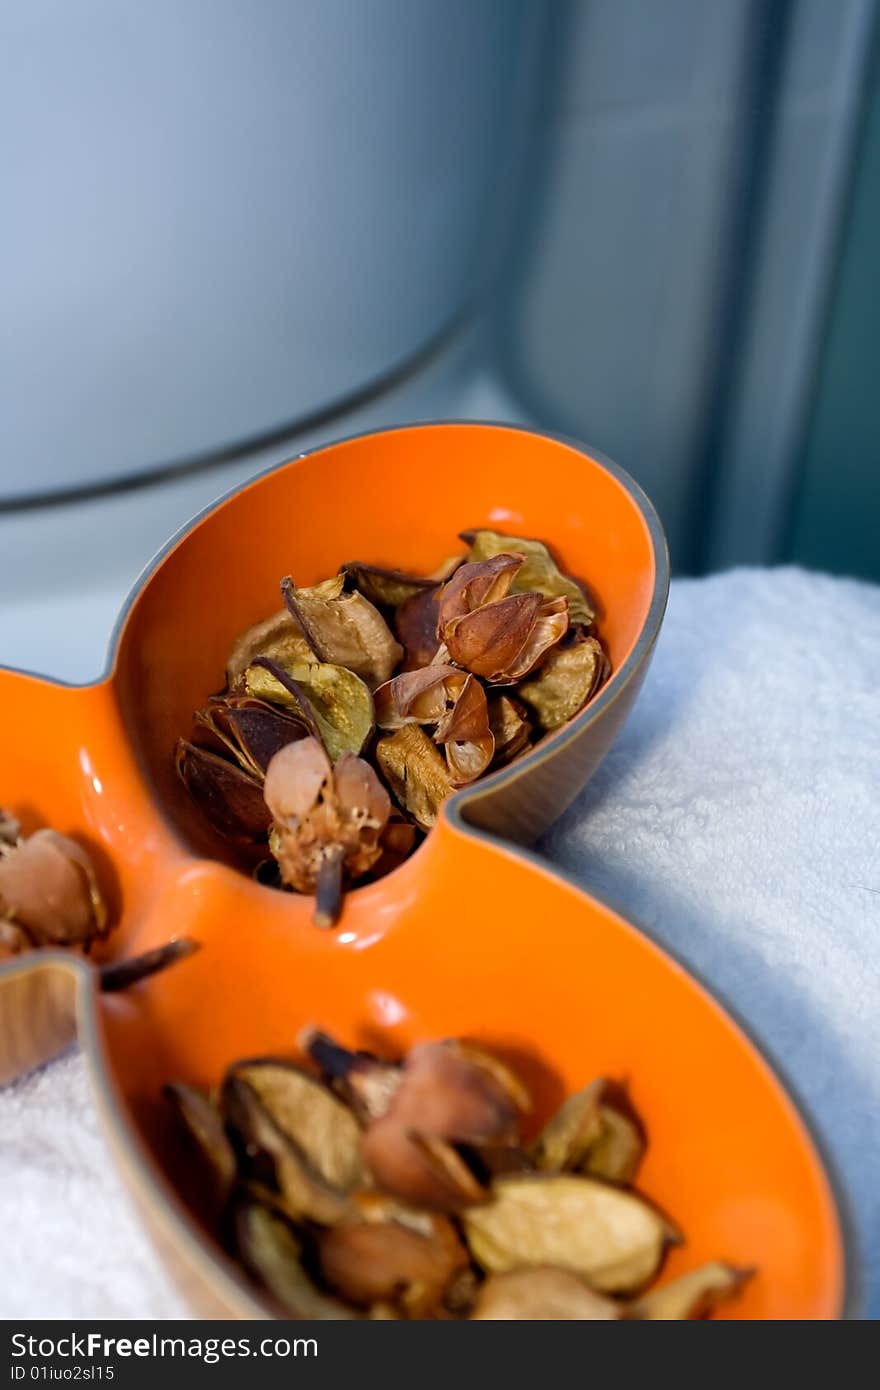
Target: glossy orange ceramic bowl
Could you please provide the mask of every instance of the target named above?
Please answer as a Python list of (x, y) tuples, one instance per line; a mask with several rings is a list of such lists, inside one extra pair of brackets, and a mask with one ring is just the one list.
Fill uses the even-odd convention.
[[(845, 1311), (849, 1285), (838, 1203), (804, 1119), (761, 1054), (704, 988), (633, 926), (520, 848), (563, 810), (608, 748), (641, 683), (664, 610), (668, 580), (665, 544), (654, 512), (636, 485), (610, 463), (570, 443), (499, 425), (447, 424), (411, 427), (336, 443), (262, 476), (219, 504), (172, 542), (135, 591), (117, 631), (109, 676), (87, 688), (63, 688), (21, 673), (0, 673), (3, 726), (16, 734), (6, 749), (0, 798), (30, 827), (47, 822), (81, 837), (94, 851), (119, 909), (119, 924), (105, 951), (118, 958), (188, 933), (204, 944), (199, 954), (118, 996), (100, 995), (93, 966), (58, 951), (22, 957), (0, 970), (0, 1067), (7, 1078), (58, 1050), (78, 1029), (115, 1151), (152, 1228), (197, 1311), (261, 1316), (260, 1298), (202, 1226), (160, 1091), (169, 1078), (211, 1085), (236, 1056), (292, 1051), (301, 1026), (314, 1022), (347, 1042), (393, 1054), (419, 1038), (464, 1034), (483, 1039), (518, 1061), (535, 1092), (537, 1124), (565, 1093), (599, 1072), (626, 1081), (650, 1138), (640, 1186), (680, 1223), (688, 1242), (668, 1260), (668, 1275), (715, 1256), (760, 1269), (743, 1296), (720, 1314), (731, 1318), (833, 1318)], [(352, 558), (425, 571), (447, 555), (460, 528), (480, 525), (549, 540), (567, 569), (587, 581), (596, 600), (613, 676), (585, 711), (513, 766), (452, 797), (424, 845), (394, 874), (348, 894), (340, 925), (330, 933), (312, 927), (310, 900), (265, 889), (222, 861), (174, 777), (170, 750), (196, 707), (219, 685), (233, 636), (277, 607), (279, 575), (309, 585)]]

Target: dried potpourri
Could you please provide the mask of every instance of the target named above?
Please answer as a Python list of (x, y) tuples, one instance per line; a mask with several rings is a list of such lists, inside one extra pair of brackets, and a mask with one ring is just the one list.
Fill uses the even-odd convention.
[(251, 863), (260, 881), (317, 897), (316, 922), (329, 926), (338, 918), (344, 886), (374, 879), (400, 863), (435, 822), (446, 796), (525, 753), (538, 739), (560, 727), (586, 705), (609, 674), (609, 662), (594, 629), (595, 614), (583, 586), (561, 571), (544, 543), (482, 529), (461, 533), (469, 552), (448, 559), (430, 576), (416, 576), (357, 561), (345, 564), (335, 576), (301, 589), (288, 576), (280, 582), (284, 608), (240, 634), (227, 658), (226, 687), (194, 715), (191, 737), (177, 742), (177, 773), (211, 825)]
[(50, 828), (39, 829), (25, 838), (15, 817), (0, 807), (0, 958), (36, 947), (55, 946), (74, 946), (88, 950), (92, 942), (105, 936), (109, 929), (108, 914), (91, 858), (78, 843)]
[(751, 1273), (717, 1261), (656, 1286), (668, 1246), (682, 1242), (677, 1229), (632, 1186), (645, 1150), (644, 1131), (622, 1091), (601, 1077), (568, 1099), (529, 1144), (522, 1135), (531, 1100), (519, 1077), (500, 1059), (472, 1042), (457, 1039), (418, 1044), (398, 1063), (348, 1049), (311, 1029), (300, 1039), (317, 1072), (276, 1057), (235, 1062), (212, 1095), (185, 1085), (167, 1086), (165, 1092), (205, 1174), (199, 1190), (208, 1198), (221, 1237), (264, 1290), (279, 1313), (307, 1318), (530, 1320), (677, 1320), (703, 1317), (738, 1290)]

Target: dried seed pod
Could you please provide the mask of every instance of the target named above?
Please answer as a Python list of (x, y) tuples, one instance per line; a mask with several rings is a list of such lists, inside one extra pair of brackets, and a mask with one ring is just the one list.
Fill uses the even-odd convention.
[(516, 757), (529, 745), (532, 729), (525, 707), (512, 697), (506, 694), (499, 694), (488, 702), (488, 712), (489, 726), (495, 743), (494, 764), (498, 766), (505, 765)]
[(316, 1173), (333, 1188), (348, 1193), (365, 1184), (367, 1179), (360, 1148), (361, 1131), (351, 1110), (318, 1080), (289, 1062), (267, 1058), (235, 1063), (227, 1073), (227, 1077), (235, 1078), (249, 1086), (281, 1133), (294, 1143)]
[(377, 609), (357, 591), (345, 592), (343, 575), (338, 576), (307, 588), (296, 588), (289, 577), (282, 581), (282, 594), (288, 610), (304, 634), (317, 660), (344, 667), (362, 678), (372, 688), (388, 679), (403, 656), (403, 651)]
[(331, 761), (335, 762), (346, 752), (360, 754), (373, 729), (373, 697), (362, 679), (344, 667), (328, 663), (313, 662), (279, 668), (276, 662), (269, 668), (263, 663), (248, 667), (244, 678), (248, 691), (261, 699), (297, 710), (305, 699), (313, 719), (312, 733), (317, 732)]
[(482, 687), (474, 676), (468, 675), (461, 686), (456, 700), (439, 722), (434, 732), (434, 741), (443, 746), (453, 786), (463, 786), (481, 776), (491, 764), (495, 749), (494, 737), (490, 729), (486, 696)]
[(516, 576), (523, 564), (523, 557), (510, 553), (501, 553), (478, 563), (463, 563), (443, 587), (438, 597), (439, 611), (438, 629), (441, 636), (451, 622), (503, 599), (510, 593)]
[(628, 1308), (628, 1316), (634, 1319), (649, 1320), (689, 1320), (702, 1318), (710, 1314), (719, 1303), (736, 1295), (755, 1271), (746, 1269), (741, 1270), (721, 1262), (711, 1262), (643, 1295)]
[(475, 1320), (615, 1320), (621, 1317), (620, 1305), (597, 1293), (576, 1274), (558, 1268), (540, 1267), (519, 1269), (499, 1274), (492, 1274), (479, 1288), (471, 1318)]
[(287, 610), (283, 609), (274, 615), (252, 626), (238, 637), (228, 657), (226, 670), (227, 688), (232, 692), (242, 685), (244, 673), (259, 655), (277, 662), (283, 666), (306, 663), (314, 659), (312, 650), (300, 627)]
[(667, 1245), (675, 1235), (661, 1215), (635, 1194), (583, 1176), (566, 1175), (497, 1178), (492, 1186), (493, 1201), (466, 1210), (462, 1216), (466, 1238), (475, 1260), (489, 1272), (501, 1272), (536, 1265), (547, 1265), (577, 1273), (602, 1292), (631, 1293), (640, 1290), (656, 1273)]
[(442, 803), (454, 788), (448, 765), (433, 742), (419, 725), (408, 724), (378, 741), (375, 750), (376, 761), (383, 776), (396, 800), (421, 828), (427, 830), (435, 823)]
[(416, 1213), (417, 1220), (408, 1219), (408, 1214), (381, 1202), (371, 1211), (365, 1207), (363, 1220), (349, 1222), (321, 1233), (317, 1242), (321, 1272), (328, 1285), (356, 1305), (367, 1308), (377, 1303), (387, 1303), (413, 1318), (426, 1318), (436, 1311), (452, 1278), (469, 1264), (468, 1255), (448, 1218), (434, 1214)]
[(416, 670), (431, 664), (440, 646), (438, 631), (439, 609), (437, 600), (441, 589), (441, 584), (435, 584), (430, 588), (406, 600), (397, 610), (395, 616), (395, 628), (398, 638), (404, 649), (403, 669), (407, 671)]
[(250, 1272), (268, 1291), (276, 1302), (292, 1317), (310, 1320), (350, 1320), (357, 1316), (341, 1303), (319, 1291), (306, 1273), (302, 1263), (302, 1248), (293, 1231), (286, 1221), (259, 1203), (249, 1203), (242, 1206), (236, 1214), (236, 1244), (241, 1259)]
[(604, 651), (596, 638), (578, 633), (570, 644), (559, 646), (549, 653), (539, 670), (517, 687), (517, 694), (535, 714), (542, 729), (548, 732), (563, 725), (587, 704), (604, 680), (608, 668)]
[(380, 841), (381, 853), (372, 870), (373, 877), (377, 879), (399, 867), (409, 856), (415, 847), (418, 835), (415, 825), (394, 808), (382, 833)]
[(588, 627), (594, 621), (595, 613), (582, 586), (575, 580), (561, 571), (555, 562), (547, 546), (541, 541), (505, 535), (486, 529), (477, 529), (460, 533), (460, 538), (470, 546), (468, 561), (472, 563), (484, 561), (503, 553), (519, 553), (523, 558), (523, 563), (513, 583), (513, 590), (535, 590), (548, 597), (566, 597), (572, 624), (581, 624)]
[(174, 1111), (177, 1119), (200, 1155), (211, 1185), (214, 1204), (217, 1208), (223, 1208), (235, 1182), (237, 1170), (235, 1152), (226, 1134), (222, 1114), (208, 1094), (194, 1087), (179, 1083), (165, 1085), (164, 1094)]
[(107, 935), (108, 915), (90, 856), (78, 843), (52, 829), (46, 828), (11, 844), (6, 837), (0, 844), (0, 919), (5, 925), (2, 946), (11, 951), (51, 945), (88, 947), (92, 941)]
[(450, 659), (492, 683), (508, 684), (517, 682), (534, 669), (548, 651), (564, 636), (569, 624), (565, 598), (546, 599), (536, 593), (513, 594), (452, 620), (439, 629)]
[(600, 1106), (606, 1083), (604, 1078), (598, 1078), (581, 1090), (568, 1097), (534, 1140), (530, 1148), (530, 1156), (536, 1168), (542, 1171), (576, 1171), (587, 1156), (591, 1147), (603, 1132)]
[(237, 1075), (227, 1075), (221, 1094), (221, 1104), (227, 1123), (240, 1137), (249, 1155), (263, 1154), (271, 1163), (277, 1190), (276, 1200), (287, 1216), (295, 1220), (307, 1219), (326, 1225), (336, 1224), (350, 1214), (350, 1203), (346, 1193), (334, 1187), (309, 1160), (301, 1148), (276, 1122), (253, 1087)]
[(305, 721), (248, 694), (234, 694), (212, 698), (204, 709), (197, 711), (194, 716), (193, 745), (205, 747), (221, 756), (234, 758), (241, 769), (261, 782), (273, 755), (288, 743), (307, 736), (311, 731)]
[(475, 1147), (517, 1145), (520, 1112), (529, 1105), (528, 1097), (518, 1080), (501, 1062), (472, 1045), (454, 1041), (416, 1045), (406, 1057), (400, 1082), (392, 1094), (387, 1112), (372, 1121), (363, 1138), (364, 1158), (378, 1185), (415, 1203), (439, 1210), (455, 1211), (484, 1198), (484, 1189), (453, 1146), (461, 1144)]
[(645, 1150), (645, 1142), (643, 1134), (634, 1120), (610, 1104), (601, 1104), (600, 1109), (600, 1132), (589, 1148), (579, 1168), (582, 1172), (627, 1186), (634, 1181)]
[[(381, 853), (380, 839), (391, 810), (390, 798), (371, 767), (351, 753), (344, 753), (333, 768), (320, 744), (313, 737), (283, 748), (270, 763), (264, 786), (265, 801), (275, 822), (270, 846), (277, 857), (284, 881), (299, 891), (310, 893), (327, 884), (326, 871), (330, 868), (338, 888), (343, 876), (353, 881), (363, 876), (377, 861)], [(318, 904), (322, 913), (332, 902), (332, 892), (326, 903)]]
[(348, 586), (356, 588), (364, 598), (373, 604), (396, 609), (407, 600), (435, 588), (437, 584), (436, 578), (409, 575), (397, 569), (387, 569), (358, 562), (349, 562), (341, 567), (340, 573)]
[(303, 1030), (299, 1038), (299, 1044), (320, 1069), (323, 1077), (365, 1123), (386, 1113), (403, 1076), (401, 1064), (383, 1061), (369, 1052), (349, 1050), (319, 1030), (310, 1027)]
[(377, 722), (381, 728), (398, 729), (409, 723), (435, 725), (434, 741), (443, 746), (453, 785), (463, 785), (481, 775), (488, 767), (494, 753), (494, 739), (489, 726), (485, 693), (475, 677), (451, 665), (439, 663), (420, 670), (402, 673), (377, 689), (375, 696)]
[(215, 830), (224, 837), (243, 846), (255, 845), (266, 839), (271, 823), (271, 815), (264, 801), (261, 781), (238, 766), (208, 750), (181, 739), (177, 745), (175, 753), (176, 769), (189, 795)]

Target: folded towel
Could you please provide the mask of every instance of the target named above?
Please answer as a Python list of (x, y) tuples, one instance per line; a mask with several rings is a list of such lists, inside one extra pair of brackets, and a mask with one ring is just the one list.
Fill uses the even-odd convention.
[[(736, 572), (675, 584), (654, 663), (628, 726), (588, 788), (546, 839), (541, 849), (585, 885), (608, 897), (721, 991), (788, 1073), (817, 1121), (851, 1197), (868, 1277), (868, 1311), (880, 1315), (880, 1193), (876, 1179), (880, 1122), (880, 588), (786, 569)], [(0, 1095), (0, 1218), (5, 1253), (0, 1316), (177, 1318), (186, 1314), (128, 1205), (97, 1124), (81, 1060), (73, 1053)]]

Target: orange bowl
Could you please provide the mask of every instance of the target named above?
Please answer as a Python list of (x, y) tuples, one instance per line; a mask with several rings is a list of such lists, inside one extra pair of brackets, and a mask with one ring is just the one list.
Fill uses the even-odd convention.
[[(94, 966), (64, 952), (31, 953), (0, 969), (0, 1075), (7, 1079), (52, 1054), (79, 1031), (114, 1148), (153, 1231), (197, 1312), (265, 1317), (258, 1293), (217, 1245), (184, 1195), (187, 1173), (159, 1092), (169, 1078), (211, 1085), (236, 1056), (291, 1051), (300, 1028), (312, 1022), (352, 1044), (394, 1054), (420, 1038), (465, 1034), (483, 1039), (520, 1064), (536, 1096), (536, 1123), (570, 1090), (599, 1073), (625, 1081), (650, 1137), (640, 1187), (679, 1222), (688, 1243), (668, 1260), (669, 1275), (714, 1257), (760, 1270), (741, 1298), (718, 1315), (733, 1318), (835, 1318), (846, 1310), (851, 1291), (839, 1203), (803, 1116), (753, 1043), (691, 975), (605, 903), (580, 891), (522, 848), (566, 807), (607, 750), (643, 679), (665, 606), (669, 572), (661, 528), (641, 490), (612, 464), (568, 442), (501, 425), (447, 424), (408, 427), (333, 444), (260, 477), (214, 507), (172, 542), (140, 582), (120, 621), (108, 676), (88, 688), (65, 688), (22, 673), (0, 672), (0, 703), (14, 738), (5, 753), (3, 796), (28, 829), (41, 822), (78, 835), (94, 852), (120, 914), (105, 955), (118, 959), (187, 933), (204, 944), (199, 954), (119, 996), (101, 995)], [(339, 927), (325, 934), (311, 926), (311, 901), (264, 888), (222, 861), (174, 778), (170, 750), (195, 709), (220, 682), (232, 637), (277, 607), (280, 575), (309, 585), (352, 558), (425, 571), (449, 553), (464, 524), (543, 537), (594, 593), (614, 674), (585, 711), (512, 766), (453, 796), (423, 846), (394, 874), (349, 893)]]

